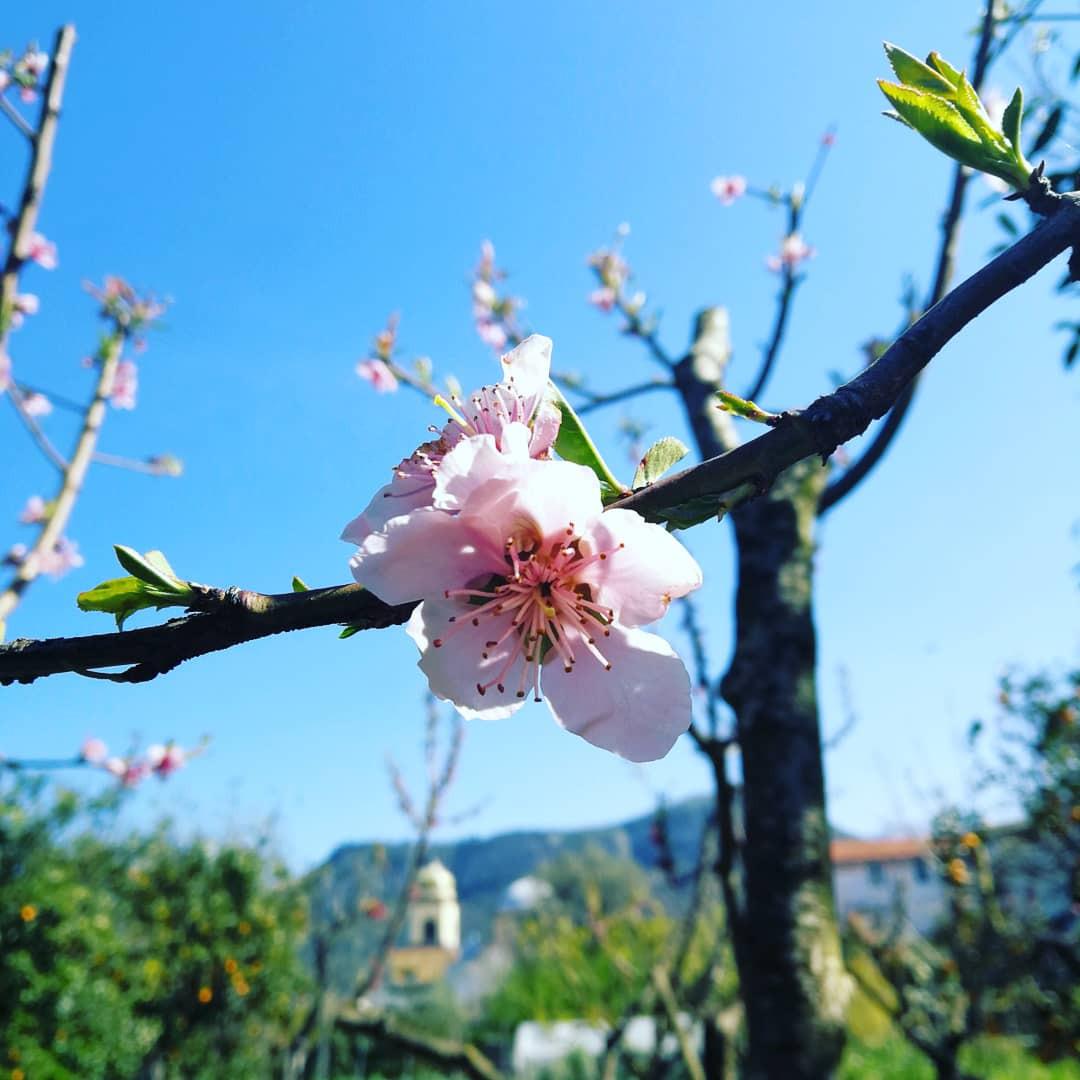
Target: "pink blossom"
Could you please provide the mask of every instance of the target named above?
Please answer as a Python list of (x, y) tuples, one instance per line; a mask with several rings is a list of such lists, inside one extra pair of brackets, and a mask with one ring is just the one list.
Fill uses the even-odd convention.
[(11, 82), (11, 76), (7, 71), (0, 69), (0, 95), (7, 89)]
[(462, 440), (482, 435), (492, 435), (500, 452), (540, 458), (547, 456), (558, 431), (560, 415), (545, 399), (550, 371), (552, 342), (542, 335), (531, 335), (502, 358), (503, 380), (495, 386), (486, 386), (475, 392), (439, 433), (437, 438), (422, 444), (396, 467), (392, 481), (377, 492), (363, 512), (346, 526), (341, 539), (358, 545), (392, 518), (431, 504), (436, 476), (447, 454)]
[(172, 743), (162, 745), (158, 743), (147, 748), (146, 758), (149, 769), (160, 778), (164, 779), (184, 766), (187, 760), (187, 756), (184, 750)]
[(615, 306), (617, 299), (617, 295), (614, 289), (605, 286), (590, 292), (588, 299), (589, 303), (596, 307), (603, 312), (610, 312)]
[(46, 395), (39, 392), (30, 392), (23, 397), (22, 403), (25, 413), (31, 417), (41, 417), (49, 415), (53, 410), (53, 405)]
[(481, 319), (476, 321), (476, 329), (479, 336), (484, 343), (496, 351), (503, 349), (508, 341), (508, 335), (504, 327), (499, 323), (494, 321)]
[(836, 142), (836, 133), (834, 129), (830, 128), (824, 132), (821, 138), (821, 144), (823, 147), (830, 148), (834, 146)]
[(603, 285), (617, 292), (630, 277), (630, 268), (627, 262), (617, 251), (601, 248), (590, 254), (587, 258), (588, 265), (593, 268)]
[(130, 410), (135, 409), (138, 384), (138, 369), (134, 361), (128, 360), (120, 360), (117, 365), (110, 395), (110, 401), (114, 408)]
[(31, 104), (35, 102), (37, 98), (37, 92), (33, 87), (25, 86), (21, 86), (19, 92), (19, 96), (22, 103), (27, 104)]
[(104, 762), (104, 769), (119, 780), (124, 787), (135, 788), (149, 774), (150, 768), (146, 762), (131, 758), (111, 757)]
[(489, 239), (481, 242), (481, 256), (474, 270), (474, 276), (489, 282), (500, 274), (495, 265), (495, 250), (493, 244)]
[(599, 481), (591, 470), (569, 462), (522, 459), (499, 452), (491, 434), (463, 440), (446, 458), (436, 477), (433, 505), (387, 521), (385, 528), (367, 538), (351, 561), (355, 578), (389, 604), (421, 599), (407, 629), (422, 654), (419, 663), (435, 696), (451, 701), (464, 716), (494, 719), (509, 716), (524, 704), (528, 693), (545, 700), (559, 725), (601, 747), (636, 762), (662, 758), (688, 726), (691, 712), (690, 682), (684, 665), (664, 639), (639, 628), (663, 616), (672, 600), (700, 586), (701, 570), (672, 534), (627, 510), (602, 511)]
[(24, 316), (37, 314), (39, 307), (39, 298), (34, 294), (15, 294), (12, 304), (11, 326), (15, 328), (20, 327), (24, 321)]
[(4, 556), (2, 562), (6, 565), (14, 567), (20, 566), (24, 561), (28, 553), (27, 545), (20, 543), (15, 543)]
[(82, 567), (85, 561), (79, 552), (77, 544), (66, 537), (62, 536), (50, 551), (38, 553), (37, 572), (49, 574), (55, 581), (71, 570)]
[(391, 369), (383, 360), (376, 358), (371, 358), (359, 362), (356, 367), (356, 374), (371, 384), (378, 393), (387, 393), (397, 391), (399, 384), (398, 380)]
[(711, 193), (725, 206), (729, 206), (745, 194), (747, 187), (747, 179), (741, 175), (725, 176), (721, 175), (714, 178), (710, 185)]
[(479, 312), (490, 312), (496, 304), (497, 295), (492, 285), (486, 279), (478, 278), (472, 284), (472, 294), (474, 305), (474, 316)]
[(50, 270), (55, 269), (58, 265), (57, 246), (39, 233), (35, 232), (30, 237), (27, 248), (23, 255), (24, 260), (36, 262), (42, 269)]
[(47, 516), (47, 505), (44, 499), (37, 494), (29, 497), (24, 508), (17, 518), (20, 523), (31, 525), (43, 522)]
[(106, 744), (101, 740), (95, 737), (88, 737), (84, 741), (80, 750), (79, 757), (88, 764), (95, 765), (103, 765), (107, 758), (108, 753)]
[(791, 233), (783, 239), (779, 255), (770, 255), (766, 260), (767, 268), (774, 272), (786, 271), (793, 272), (806, 260), (816, 255), (816, 249), (808, 245), (799, 233)]
[(30, 75), (38, 79), (42, 75), (49, 61), (49, 54), (43, 51), (34, 49), (28, 49), (17, 63)]

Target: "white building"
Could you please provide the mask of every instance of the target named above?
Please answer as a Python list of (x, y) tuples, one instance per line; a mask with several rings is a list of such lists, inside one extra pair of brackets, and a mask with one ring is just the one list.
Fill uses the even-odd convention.
[(876, 921), (887, 920), (891, 915), (899, 898), (909, 922), (921, 933), (927, 933), (945, 910), (946, 899), (943, 884), (925, 838), (899, 838), (880, 840), (833, 840), (830, 846), (836, 907), (841, 921), (853, 912), (868, 916)]

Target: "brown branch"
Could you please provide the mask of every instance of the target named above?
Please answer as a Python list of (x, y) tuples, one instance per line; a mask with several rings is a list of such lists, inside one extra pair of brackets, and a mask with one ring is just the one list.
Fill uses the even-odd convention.
[(350, 1034), (365, 1036), (397, 1047), (448, 1072), (460, 1072), (472, 1080), (502, 1080), (502, 1075), (492, 1062), (474, 1045), (431, 1036), (405, 1025), (382, 1011), (365, 1012), (343, 1012), (336, 1017), (334, 1026)]
[(68, 469), (68, 461), (48, 437), (41, 426), (26, 406), (23, 389), (13, 383), (7, 387), (7, 394), (19, 418), (43, 454), (56, 469), (62, 473)]
[[(894, 342), (878, 360), (845, 385), (802, 410), (784, 414), (775, 427), (751, 441), (628, 496), (613, 505), (633, 509), (655, 520), (671, 509), (698, 499), (721, 499), (725, 493), (750, 483), (763, 492), (787, 467), (815, 455), (826, 456), (886, 413), (914, 377), (964, 326), (1075, 243), (1080, 243), (1080, 195), (1056, 196), (1058, 212), (955, 289)], [(386, 605), (354, 584), (304, 593), (273, 596), (234, 590), (232, 603), (148, 629), (70, 639), (23, 640), (0, 646), (0, 683), (29, 682), (44, 675), (133, 664), (133, 668), (113, 678), (126, 682), (145, 681), (172, 669), (186, 659), (280, 632), (336, 623), (351, 623), (366, 629), (405, 622), (414, 604)]]
[(116, 332), (101, 352), (99, 376), (71, 459), (63, 473), (59, 490), (52, 504), (51, 512), (43, 522), (35, 541), (20, 564), (4, 592), (0, 594), (0, 638), (7, 619), (32, 581), (41, 573), (41, 559), (54, 549), (64, 532), (92, 461), (110, 397), (121, 352), (126, 336), (121, 332)]
[(567, 388), (570, 392), (586, 399), (584, 403), (574, 407), (577, 414), (582, 416), (603, 407), (659, 390), (671, 390), (675, 384), (668, 380), (655, 379), (650, 381), (605, 394), (594, 393), (583, 388)]
[(668, 509), (698, 500), (716, 498), (750, 483), (765, 491), (781, 472), (797, 462), (816, 455), (827, 457), (841, 444), (861, 433), (875, 420), (884, 416), (912, 380), (954, 335), (1003, 296), (1012, 291), (1080, 239), (1080, 195), (1060, 196), (1055, 214), (952, 291), (918, 320), (876, 361), (849, 382), (804, 409), (783, 414), (772, 429), (749, 442), (625, 497), (614, 505), (636, 510), (647, 517), (660, 518)]
[[(18, 275), (25, 260), (21, 252), (25, 251), (36, 228), (38, 212), (51, 166), (53, 150), (70, 56), (75, 40), (75, 28), (67, 24), (58, 33), (55, 40), (48, 79), (44, 91), (45, 103), (38, 130), (31, 139), (32, 150), (19, 208), (14, 217), (11, 228), (11, 243), (0, 280), (0, 311), (5, 319), (12, 309), (18, 288)], [(0, 353), (6, 351), (8, 329), (5, 325), (0, 333)]]
[[(824, 514), (852, 492), (874, 469), (882, 459), (896, 437), (912, 405), (919, 381), (917, 375), (907, 389), (896, 401), (869, 445), (852, 465), (826, 487), (819, 502), (818, 513)], [(960, 227), (964, 209), (964, 201), (970, 175), (964, 167), (957, 165), (954, 170), (947, 207), (941, 223), (942, 238), (936, 261), (933, 282), (923, 309), (928, 311), (946, 295), (954, 275)], [(980, 91), (991, 61), (991, 48), (996, 21), (994, 16), (995, 0), (987, 0), (979, 39), (973, 59), (972, 85), (976, 92)]]

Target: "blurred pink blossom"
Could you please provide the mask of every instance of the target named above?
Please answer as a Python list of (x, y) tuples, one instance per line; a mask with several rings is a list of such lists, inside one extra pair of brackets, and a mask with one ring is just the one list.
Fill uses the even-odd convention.
[(79, 757), (88, 764), (95, 765), (102, 765), (108, 757), (107, 746), (103, 741), (95, 737), (88, 737), (84, 741), (80, 750)]
[(43, 522), (47, 516), (47, 505), (44, 499), (38, 495), (33, 495), (28, 499), (24, 508), (18, 516), (18, 522), (30, 525)]
[(615, 290), (607, 286), (604, 286), (589, 293), (588, 302), (600, 310), (606, 312), (610, 312), (614, 307), (616, 303), (617, 297)]
[(130, 758), (110, 757), (103, 764), (104, 769), (119, 780), (124, 787), (134, 788), (149, 775), (150, 767), (146, 762)]
[(7, 71), (0, 69), (0, 95), (7, 89), (11, 82), (11, 76)]
[(134, 361), (128, 360), (120, 360), (117, 366), (110, 396), (110, 401), (114, 408), (130, 410), (135, 409), (138, 384), (138, 369)]
[(31, 417), (41, 417), (49, 415), (53, 410), (53, 405), (46, 395), (39, 392), (30, 392), (23, 397), (22, 403), (25, 413)]
[(51, 551), (40, 553), (38, 557), (38, 572), (49, 574), (55, 581), (71, 570), (82, 567), (85, 561), (79, 552), (77, 544), (66, 537), (62, 536), (56, 543)]
[(11, 326), (15, 328), (19, 327), (23, 324), (25, 316), (37, 314), (40, 306), (38, 295), (27, 293), (15, 295), (12, 303)]
[(16, 65), (35, 78), (40, 78), (48, 64), (49, 56), (46, 52), (35, 49), (27, 49)]
[(496, 322), (488, 320), (478, 320), (476, 324), (476, 331), (483, 342), (494, 350), (499, 351), (505, 347), (508, 341), (508, 335), (503, 326)]
[(15, 567), (20, 566), (25, 559), (28, 552), (27, 545), (20, 543), (15, 543), (4, 556), (2, 561), (4, 565)]
[(55, 269), (58, 265), (57, 246), (40, 233), (35, 232), (31, 236), (23, 256), (25, 260), (34, 262), (44, 269), (49, 270)]
[(149, 769), (160, 778), (164, 779), (184, 766), (187, 760), (187, 756), (184, 750), (172, 743), (162, 745), (158, 743), (147, 748), (146, 759)]
[(782, 240), (780, 254), (767, 256), (766, 263), (768, 269), (773, 272), (779, 272), (783, 271), (794, 272), (803, 262), (816, 255), (816, 249), (808, 245), (799, 233), (791, 233)]
[(821, 142), (821, 146), (832, 148), (836, 142), (836, 135), (835, 130), (829, 129), (822, 135)]
[(356, 372), (359, 377), (370, 383), (377, 392), (382, 393), (395, 392), (398, 388), (399, 383), (391, 368), (381, 359), (373, 358), (358, 362)]
[(710, 188), (714, 196), (725, 206), (729, 206), (745, 194), (747, 187), (747, 179), (741, 175), (725, 176), (720, 175), (714, 178), (710, 184)]
[(32, 104), (37, 98), (37, 92), (34, 88), (26, 86), (21, 86), (19, 92), (19, 96), (22, 103), (27, 104)]

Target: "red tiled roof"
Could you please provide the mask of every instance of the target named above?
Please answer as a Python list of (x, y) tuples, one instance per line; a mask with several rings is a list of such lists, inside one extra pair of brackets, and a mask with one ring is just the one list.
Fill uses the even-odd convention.
[(928, 841), (924, 838), (912, 837), (874, 840), (842, 839), (833, 840), (830, 845), (830, 854), (833, 864), (842, 864), (874, 861), (878, 862), (908, 860), (928, 854)]

